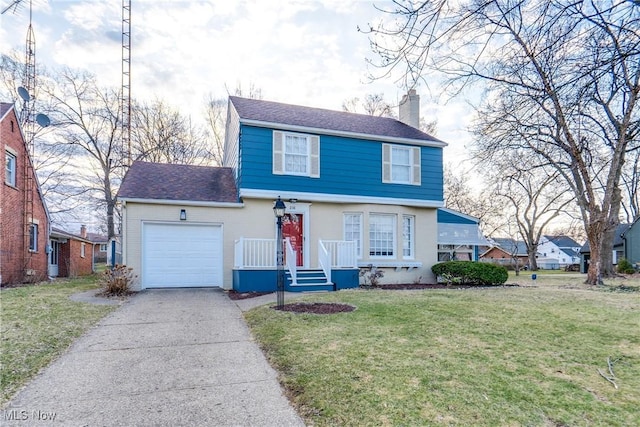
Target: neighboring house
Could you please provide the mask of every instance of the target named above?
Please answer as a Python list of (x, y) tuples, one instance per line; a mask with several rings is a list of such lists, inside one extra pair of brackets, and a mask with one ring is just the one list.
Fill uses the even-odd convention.
[(0, 143), (2, 151), (2, 169), (4, 173), (3, 183), (0, 187), (0, 281), (1, 285), (41, 281), (47, 278), (47, 246), (49, 235), (49, 217), (32, 163), (23, 130), (20, 124), (14, 104), (0, 102)]
[(581, 245), (571, 238), (563, 235), (555, 236), (545, 235), (540, 238), (540, 241), (538, 247), (538, 252), (541, 258), (555, 260), (559, 268), (565, 268), (572, 265), (578, 265), (580, 262), (580, 253)]
[(101, 234), (97, 233), (86, 232), (87, 239), (91, 241), (94, 245), (93, 252), (93, 256), (94, 264), (102, 263), (105, 264), (108, 262), (108, 257), (109, 241), (108, 237)]
[(53, 227), (50, 234), (49, 277), (76, 277), (90, 274), (95, 271), (95, 266), (94, 262), (95, 250), (99, 245), (90, 240), (85, 226), (82, 226), (79, 235), (70, 233), (61, 229)]
[(400, 107), (400, 120), (236, 97), (229, 97), (224, 166), (218, 168), (133, 162), (117, 194), (123, 208), (123, 259), (140, 276), (136, 288), (195, 286), (214, 286), (241, 291), (276, 290), (276, 223), (273, 211), (274, 201), (280, 197), (286, 204), (283, 231), (288, 290), (337, 289), (359, 286), (358, 268), (373, 265), (386, 271), (381, 283), (411, 283), (417, 280), (436, 282), (430, 269), (438, 260), (438, 208), (443, 207), (443, 174), (442, 153), (445, 143), (418, 130), (419, 98), (413, 91), (403, 98)]
[[(612, 259), (614, 266), (617, 265), (619, 260), (624, 258), (637, 267), (640, 267), (640, 218), (631, 224), (619, 224), (614, 234)], [(590, 243), (587, 241), (580, 250), (581, 259), (580, 264), (580, 272), (587, 273), (590, 260)]]
[(636, 269), (640, 271), (640, 217), (631, 224), (627, 230), (622, 233), (622, 238), (624, 242), (624, 252), (623, 257), (631, 263)]
[(480, 261), (493, 263), (498, 265), (516, 267), (516, 262), (520, 269), (521, 268), (529, 268), (529, 259), (526, 245), (524, 241), (517, 241), (511, 238), (492, 238), (493, 243), (485, 252), (480, 255)]
[(439, 208), (437, 213), (438, 231), (438, 261), (462, 260), (475, 261), (479, 259), (480, 248), (485, 246), (490, 243), (482, 236), (479, 227), (479, 219), (447, 208)]

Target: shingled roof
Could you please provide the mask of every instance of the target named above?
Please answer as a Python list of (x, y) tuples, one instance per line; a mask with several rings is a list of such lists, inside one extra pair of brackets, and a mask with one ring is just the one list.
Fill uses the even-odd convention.
[(280, 103), (276, 102), (230, 96), (229, 100), (238, 113), (241, 122), (251, 121), (264, 123), (270, 125), (298, 126), (311, 129), (324, 130), (382, 137), (397, 138), (423, 141), (445, 146), (444, 142), (411, 126), (392, 118), (367, 115)]
[(12, 103), (0, 102), (0, 118), (4, 118), (5, 114), (13, 107), (13, 104)]
[(164, 164), (136, 161), (130, 167), (120, 187), (117, 198), (122, 199), (138, 199), (173, 200), (211, 202), (238, 203), (238, 198), (234, 176), (231, 168), (198, 166), (174, 164)]

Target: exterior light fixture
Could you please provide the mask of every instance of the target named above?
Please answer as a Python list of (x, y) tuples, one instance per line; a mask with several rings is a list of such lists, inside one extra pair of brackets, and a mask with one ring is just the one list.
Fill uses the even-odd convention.
[(276, 256), (277, 264), (277, 285), (276, 290), (277, 300), (277, 304), (276, 308), (280, 310), (283, 309), (284, 303), (284, 271), (283, 266), (284, 260), (282, 230), (282, 219), (285, 213), (286, 205), (278, 195), (278, 199), (275, 201), (273, 209), (277, 222), (277, 229), (276, 248), (277, 258)]
[(185, 209), (181, 209), (180, 212), (180, 219), (181, 221), (185, 221), (187, 218), (186, 211)]

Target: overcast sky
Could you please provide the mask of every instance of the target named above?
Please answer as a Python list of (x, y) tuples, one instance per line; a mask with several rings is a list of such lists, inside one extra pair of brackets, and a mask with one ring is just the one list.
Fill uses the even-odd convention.
[[(370, 49), (367, 35), (358, 32), (357, 28), (388, 18), (374, 7), (374, 2), (362, 0), (211, 0), (207, 1), (185, 0), (132, 0), (132, 97), (141, 100), (162, 99), (198, 119), (203, 116), (204, 100), (211, 94), (217, 97), (226, 97), (228, 88), (232, 91), (240, 84), (245, 91), (252, 85), (261, 90), (263, 99), (294, 104), (340, 110), (344, 100), (370, 93), (383, 93), (386, 100), (395, 105), (406, 91), (390, 79), (370, 82), (366, 58), (376, 59)], [(118, 87), (121, 83), (121, 44), (122, 20), (121, 0), (33, 0), (33, 26), (36, 42), (36, 64), (54, 68), (62, 65), (86, 69), (97, 75), (101, 85)], [(417, 87), (421, 100), (421, 112), (427, 121), (438, 119), (438, 136), (450, 145), (445, 150), (445, 163), (458, 162), (471, 138), (465, 130), (471, 114), (463, 98), (438, 106), (424, 88)], [(29, 0), (24, 0), (16, 11), (11, 10), (0, 16), (0, 52), (7, 53), (14, 49), (23, 54), (29, 19)], [(0, 9), (8, 6), (14, 0), (0, 0)], [(390, 2), (377, 1), (379, 7), (390, 7)]]

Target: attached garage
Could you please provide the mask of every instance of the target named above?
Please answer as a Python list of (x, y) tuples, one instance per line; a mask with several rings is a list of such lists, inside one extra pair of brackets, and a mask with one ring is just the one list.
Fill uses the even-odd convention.
[(143, 222), (142, 227), (142, 288), (214, 287), (223, 287), (223, 237), (222, 226), (218, 224), (168, 223)]

